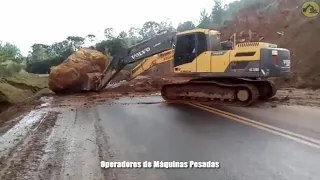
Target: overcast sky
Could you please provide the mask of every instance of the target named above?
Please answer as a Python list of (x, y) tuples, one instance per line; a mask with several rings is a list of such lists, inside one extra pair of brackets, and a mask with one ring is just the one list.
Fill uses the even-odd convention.
[[(86, 0), (88, 1), (80, 0), (0, 0), (0, 15), (1, 19), (0, 36), (0, 41), (16, 44), (22, 51), (25, 56), (28, 53), (30, 46), (35, 43), (50, 44), (54, 42), (58, 42), (64, 40), (68, 35), (81, 36), (85, 36), (88, 34), (95, 34), (99, 39), (103, 38), (103, 32), (106, 27), (112, 27), (118, 32), (123, 30), (126, 31), (131, 27), (141, 27), (144, 22), (151, 20), (159, 22), (169, 18), (175, 26), (180, 22), (188, 20), (197, 21), (201, 10), (205, 7), (209, 12), (213, 5), (213, 0), (191, 0), (189, 4), (188, 1), (176, 0), (161, 0), (157, 1), (149, 0)], [(234, 0), (222, 0), (223, 5)]]

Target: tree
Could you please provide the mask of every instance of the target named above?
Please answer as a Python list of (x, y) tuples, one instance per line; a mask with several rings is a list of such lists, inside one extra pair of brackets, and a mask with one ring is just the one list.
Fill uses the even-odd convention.
[(114, 29), (112, 28), (106, 28), (104, 31), (105, 38), (108, 40), (110, 40), (114, 38)]
[(29, 61), (31, 62), (35, 62), (45, 60), (49, 58), (49, 57), (53, 55), (52, 52), (52, 48), (50, 46), (43, 44), (36, 44), (38, 43), (31, 45), (31, 51), (29, 53)]
[(95, 49), (103, 53), (112, 57), (112, 56), (116, 55), (123, 54), (127, 49), (128, 48), (126, 43), (123, 39), (115, 38), (114, 39), (108, 40), (104, 40), (96, 44), (96, 45)]
[(131, 27), (128, 32), (128, 36), (131, 37), (137, 37), (138, 38), (140, 36), (139, 31), (140, 33), (140, 29), (139, 28)]
[(142, 38), (143, 37), (139, 34), (140, 30), (139, 28), (131, 27), (128, 32), (128, 36), (127, 43), (128, 47), (129, 47), (135, 44), (141, 40)]
[(147, 21), (149, 22), (145, 22), (139, 33), (145, 41), (145, 39), (148, 39), (154, 37), (159, 31), (161, 26), (160, 25), (160, 24), (154, 21)]
[(221, 4), (221, 0), (214, 0), (214, 6), (212, 10), (211, 16), (213, 24), (218, 25), (222, 25), (223, 23), (223, 19), (224, 11)]
[(83, 45), (85, 40), (85, 38), (78, 36), (70, 36), (68, 37), (67, 38), (67, 39), (73, 48), (74, 51), (76, 51), (80, 49)]
[(210, 16), (204, 8), (200, 13), (200, 22), (198, 26), (196, 27), (201, 28), (210, 28), (212, 23), (211, 24), (211, 20)]
[(170, 19), (166, 19), (165, 21), (160, 22), (159, 26), (160, 24), (160, 30), (163, 30), (174, 31), (175, 29), (172, 24), (172, 21)]
[(191, 21), (185, 21), (187, 22), (179, 23), (179, 24), (177, 28), (177, 31), (180, 32), (188, 30), (194, 29), (195, 27), (194, 23)]
[(68, 42), (72, 40), (64, 40), (60, 42), (56, 42), (51, 45), (39, 44), (35, 44), (32, 46), (28, 56), (26, 59), (27, 63), (26, 71), (32, 73), (40, 73), (38, 74), (46, 73), (50, 72), (50, 68), (59, 64), (65, 60), (69, 56), (74, 52), (74, 48), (70, 42)]
[(234, 1), (225, 6), (224, 10), (225, 8), (225, 11), (224, 16), (226, 20), (229, 20), (234, 18), (240, 9), (241, 5), (240, 3), (242, 2), (239, 1)]
[(69, 40), (65, 40), (57, 43), (53, 43), (51, 46), (53, 52), (56, 56), (60, 55), (66, 51), (70, 49), (72, 49), (71, 43), (70, 45), (68, 41)]
[(0, 62), (11, 61), (18, 62), (16, 63), (21, 63), (23, 59), (23, 57), (20, 50), (16, 45), (9, 43), (2, 44), (2, 42), (0, 42)]
[(96, 36), (92, 34), (88, 34), (86, 37), (86, 39), (88, 39), (90, 43), (90, 46), (94, 46), (94, 44), (96, 40)]
[(128, 35), (127, 34), (125, 31), (121, 31), (118, 36), (118, 38), (122, 39), (127, 38)]

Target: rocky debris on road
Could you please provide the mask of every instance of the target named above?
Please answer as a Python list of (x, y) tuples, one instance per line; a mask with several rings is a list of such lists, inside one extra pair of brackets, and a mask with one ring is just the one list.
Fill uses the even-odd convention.
[(100, 78), (102, 73), (108, 64), (109, 60), (105, 55), (98, 51), (84, 48), (75, 52), (71, 55), (61, 64), (57, 66), (52, 68), (49, 77), (49, 88), (57, 94), (62, 93), (71, 93), (78, 92), (82, 90), (88, 88), (85, 86), (89, 85), (89, 90), (95, 90), (99, 83)]
[(302, 89), (288, 88), (284, 88), (279, 90), (278, 91), (276, 95), (276, 96), (271, 99), (270, 98), (270, 102), (277, 103), (277, 104), (294, 105), (311, 106), (315, 106), (320, 107), (320, 90)]

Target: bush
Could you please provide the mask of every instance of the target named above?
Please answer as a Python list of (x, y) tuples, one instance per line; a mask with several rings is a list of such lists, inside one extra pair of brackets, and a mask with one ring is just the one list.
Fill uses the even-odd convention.
[(50, 69), (52, 66), (56, 66), (63, 62), (64, 60), (64, 58), (60, 57), (55, 57), (50, 59), (37, 62), (34, 62), (27, 65), (26, 70), (27, 72), (37, 74), (45, 74), (50, 73)]
[(41, 61), (38, 61), (27, 64), (26, 70), (28, 73), (41, 74), (45, 74), (50, 73), (50, 70), (52, 66), (56, 66), (62, 63), (68, 57), (73, 53), (73, 51), (72, 49), (68, 49), (59, 56), (50, 58), (51, 59), (45, 59)]
[(0, 64), (0, 76), (5, 76), (3, 77), (12, 76), (14, 74), (18, 73), (19, 72), (23, 69), (25, 68), (24, 64), (14, 62), (10, 61), (9, 62), (5, 62), (7, 63)]

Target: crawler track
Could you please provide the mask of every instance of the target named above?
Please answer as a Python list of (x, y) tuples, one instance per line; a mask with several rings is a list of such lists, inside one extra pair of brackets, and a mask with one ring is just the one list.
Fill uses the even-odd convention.
[(161, 90), (161, 94), (163, 98), (167, 101), (175, 102), (173, 101), (195, 102), (225, 105), (240, 106), (250, 106), (259, 99), (267, 100), (272, 97), (276, 94), (276, 89), (273, 82), (264, 80), (249, 80), (245, 79), (227, 80), (215, 81), (217, 80), (196, 79), (185, 83), (169, 84), (164, 85)]

